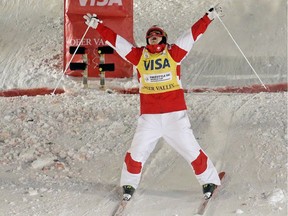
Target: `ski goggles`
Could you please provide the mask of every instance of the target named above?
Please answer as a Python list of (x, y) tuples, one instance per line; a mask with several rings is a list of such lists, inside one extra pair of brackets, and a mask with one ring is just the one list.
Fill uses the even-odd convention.
[(149, 32), (148, 32), (146, 36), (147, 40), (148, 39), (155, 36), (157, 37), (161, 37), (165, 36), (163, 32), (158, 30), (153, 30)]

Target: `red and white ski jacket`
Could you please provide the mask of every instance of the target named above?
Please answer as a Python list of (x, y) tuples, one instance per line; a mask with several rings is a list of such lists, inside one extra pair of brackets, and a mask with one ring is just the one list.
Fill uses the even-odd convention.
[[(121, 57), (135, 66), (138, 73), (138, 80), (140, 84), (139, 90), (140, 96), (140, 110), (141, 114), (156, 114), (173, 112), (187, 109), (184, 97), (184, 91), (182, 87), (181, 80), (180, 65), (184, 58), (188, 55), (194, 44), (206, 30), (211, 21), (206, 14), (195, 23), (188, 31), (183, 34), (176, 40), (175, 44), (149, 45), (145, 47), (136, 47), (119, 35), (118, 35), (109, 28), (100, 23), (96, 29), (107, 44), (113, 48)], [(157, 49), (161, 49), (160, 53)]]

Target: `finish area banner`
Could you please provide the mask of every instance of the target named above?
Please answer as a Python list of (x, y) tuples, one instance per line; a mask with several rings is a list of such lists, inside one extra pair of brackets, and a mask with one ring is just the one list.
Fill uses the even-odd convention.
[[(68, 62), (69, 63), (73, 54), (69, 54), (69, 47), (77, 47), (81, 41), (84, 34), (87, 29), (83, 16), (88, 13), (95, 14), (104, 22), (102, 23), (123, 37), (131, 43), (134, 44), (133, 31), (133, 0), (65, 0), (64, 3), (64, 68)], [(88, 77), (99, 77), (99, 61), (98, 46), (107, 46), (95, 29), (90, 28), (80, 46), (87, 48), (85, 52), (88, 57)], [(133, 66), (124, 60), (114, 51), (114, 54), (105, 54), (105, 63), (115, 63), (115, 71), (106, 73), (106, 77), (116, 78), (133, 77)], [(82, 76), (82, 71), (73, 71), (68, 68), (65, 74), (72, 76)], [(83, 62), (82, 55), (76, 54), (71, 62)]]

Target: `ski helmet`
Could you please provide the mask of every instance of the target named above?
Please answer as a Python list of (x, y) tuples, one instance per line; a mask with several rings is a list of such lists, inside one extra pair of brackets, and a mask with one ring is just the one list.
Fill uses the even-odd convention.
[(156, 25), (154, 25), (148, 29), (146, 33), (146, 43), (149, 44), (148, 39), (153, 36), (157, 36), (162, 37), (162, 39), (159, 44), (166, 44), (167, 42), (167, 36), (168, 38), (166, 31), (165, 33), (164, 29)]

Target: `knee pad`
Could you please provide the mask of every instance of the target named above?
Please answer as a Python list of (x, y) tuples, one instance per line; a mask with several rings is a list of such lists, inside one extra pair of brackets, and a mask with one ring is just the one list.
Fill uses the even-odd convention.
[(138, 162), (132, 159), (131, 155), (132, 154), (127, 152), (126, 156), (125, 157), (125, 161), (127, 168), (128, 172), (133, 174), (137, 174), (141, 173), (142, 167), (142, 163), (140, 162)]
[(192, 162), (191, 164), (193, 168), (196, 175), (199, 175), (203, 173), (207, 168), (208, 158), (201, 149), (200, 152), (200, 153), (197, 158), (193, 161)]

